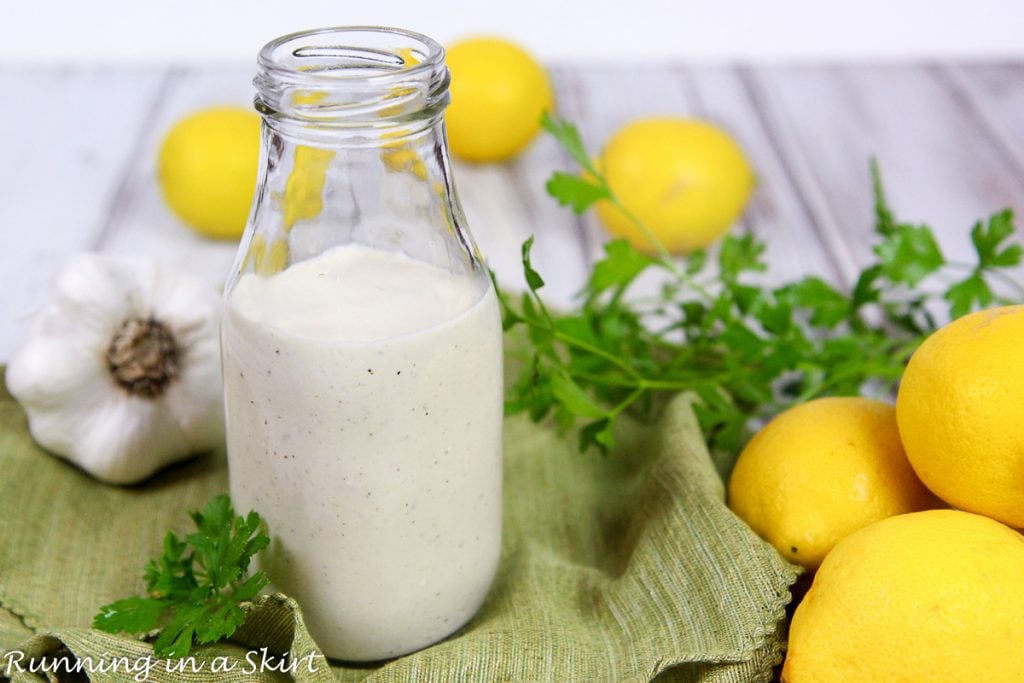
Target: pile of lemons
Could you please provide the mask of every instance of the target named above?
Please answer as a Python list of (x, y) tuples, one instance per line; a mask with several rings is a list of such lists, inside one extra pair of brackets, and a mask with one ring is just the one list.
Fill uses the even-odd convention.
[(1010, 306), (971, 313), (932, 334), (912, 356), (901, 382), (895, 407), (865, 398), (822, 398), (788, 410), (766, 425), (741, 453), (729, 483), (730, 507), (788, 559), (816, 572), (810, 589), (797, 608), (790, 627), (789, 649), (782, 675), (786, 683), (845, 681), (1024, 681), (1024, 537), (1016, 530), (1024, 526), (1024, 423), (1024, 306)]

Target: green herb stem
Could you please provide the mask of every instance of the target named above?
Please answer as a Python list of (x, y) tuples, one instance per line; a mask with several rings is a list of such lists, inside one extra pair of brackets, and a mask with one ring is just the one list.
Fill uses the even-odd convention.
[(634, 368), (626, 362), (612, 353), (559, 331), (555, 330), (553, 326), (549, 328), (554, 335), (554, 338), (568, 345), (578, 348), (602, 359), (622, 370), (637, 380), (644, 380), (643, 376)]

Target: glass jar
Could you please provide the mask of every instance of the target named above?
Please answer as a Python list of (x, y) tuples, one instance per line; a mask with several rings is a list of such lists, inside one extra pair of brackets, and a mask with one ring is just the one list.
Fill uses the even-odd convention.
[(266, 519), (273, 542), (258, 560), (275, 587), (299, 600), (311, 633), (328, 657), (357, 661), (379, 660), (407, 653), (442, 639), (467, 622), (483, 602), (498, 566), (501, 526), (502, 340), (497, 302), (484, 263), (470, 235), (452, 183), (443, 118), (450, 83), (441, 45), (423, 35), (387, 28), (335, 28), (288, 35), (265, 45), (259, 56), (256, 105), (263, 117), (261, 165), (253, 208), (226, 291), (222, 346), (231, 496), (238, 510), (256, 509)]

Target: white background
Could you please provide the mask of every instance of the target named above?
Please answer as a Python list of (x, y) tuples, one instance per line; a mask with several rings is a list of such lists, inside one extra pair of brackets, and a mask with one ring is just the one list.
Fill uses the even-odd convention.
[(363, 24), (393, 25), (418, 30), (445, 42), (471, 33), (496, 33), (520, 41), (545, 61), (598, 63), (673, 60), (693, 62), (748, 61), (868, 61), (910, 59), (997, 59), (1024, 58), (1024, 3), (1020, 0), (561, 0), (504, 0), (497, 2), (462, 0), (197, 0), (5, 0), (0, 13), (0, 65), (29, 65), (121, 63), (250, 64), (261, 44), (283, 33), (320, 26)]

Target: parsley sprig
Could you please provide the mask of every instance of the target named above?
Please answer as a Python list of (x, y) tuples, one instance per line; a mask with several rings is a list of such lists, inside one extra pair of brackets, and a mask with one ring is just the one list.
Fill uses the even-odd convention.
[[(861, 272), (850, 292), (844, 291), (814, 275), (774, 287), (763, 284), (765, 245), (750, 234), (727, 235), (715, 251), (695, 251), (683, 259), (671, 256), (646, 226), (624, 207), (589, 156), (575, 125), (546, 116), (543, 124), (580, 167), (577, 173), (557, 171), (545, 186), (552, 197), (579, 214), (601, 200), (617, 206), (655, 246), (652, 254), (640, 252), (623, 239), (608, 242), (580, 294), (578, 311), (553, 312), (540, 295), (545, 280), (531, 262), (532, 237), (522, 245), (522, 263), (528, 290), (520, 296), (500, 295), (505, 330), (523, 328), (531, 344), (506, 399), (506, 413), (526, 413), (536, 421), (552, 415), (563, 429), (579, 425), (579, 447), (606, 451), (614, 445), (613, 424), (625, 412), (646, 420), (654, 419), (670, 395), (689, 390), (700, 399), (695, 407), (703, 431), (721, 458), (720, 469), (726, 473), (753, 423), (797, 403), (824, 395), (885, 394), (894, 388), (909, 357), (927, 335), (945, 321), (990, 304), (1024, 301), (1024, 288), (1005, 272), (1022, 262), (1022, 246), (1010, 242), (1014, 229), (1012, 211), (1004, 209), (970, 231), (977, 261), (965, 264), (947, 261), (929, 226), (897, 221), (886, 201), (877, 165), (873, 164), (876, 227), (875, 261)], [(662, 273), (660, 295), (646, 298), (627, 295), (638, 277), (653, 270)]]
[(209, 501), (201, 512), (190, 512), (197, 531), (181, 539), (171, 531), (165, 536), (162, 556), (147, 562), (144, 575), (148, 596), (122, 599), (101, 607), (94, 619), (93, 627), (108, 632), (146, 633), (160, 626), (161, 630), (154, 643), (154, 652), (159, 656), (175, 658), (188, 655), (194, 642), (211, 643), (232, 635), (245, 620), (245, 613), (240, 604), (255, 597), (269, 581), (261, 570), (246, 576), (252, 556), (270, 543), (262, 521), (257, 512), (250, 512), (246, 517), (236, 516), (228, 495), (219, 495)]

